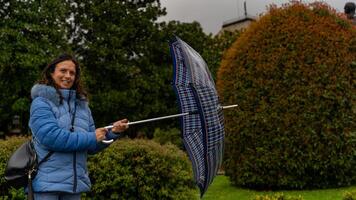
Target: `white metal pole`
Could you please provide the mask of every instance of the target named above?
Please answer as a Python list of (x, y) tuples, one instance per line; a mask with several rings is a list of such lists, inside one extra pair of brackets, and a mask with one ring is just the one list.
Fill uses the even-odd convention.
[[(165, 119), (178, 117), (187, 115), (191, 114), (188, 112), (186, 113), (184, 113), (171, 115), (160, 117), (148, 119), (137, 121), (132, 122), (128, 122), (128, 125), (133, 125), (143, 123), (155, 121), (161, 120)], [(113, 128), (113, 125), (108, 125), (110, 126), (106, 126), (103, 128), (109, 129)]]
[[(191, 114), (197, 114), (197, 112), (190, 112), (192, 113), (186, 112), (188, 113), (184, 113), (171, 115), (160, 117), (148, 119), (131, 122), (128, 122), (128, 125), (133, 125), (143, 123), (155, 121), (171, 118), (179, 117), (184, 116)], [(237, 104), (233, 104), (235, 105), (222, 106), (222, 109), (226, 109), (233, 108), (238, 106)], [(113, 142), (113, 140), (104, 140), (101, 142), (109, 144)], [(110, 126), (106, 126), (103, 128), (109, 129), (113, 128), (113, 125), (108, 125)]]

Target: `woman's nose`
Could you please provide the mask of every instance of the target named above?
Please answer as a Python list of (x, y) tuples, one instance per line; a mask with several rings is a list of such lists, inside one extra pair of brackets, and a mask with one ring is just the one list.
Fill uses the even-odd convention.
[(65, 77), (70, 78), (71, 76), (70, 72), (66, 72), (65, 75)]

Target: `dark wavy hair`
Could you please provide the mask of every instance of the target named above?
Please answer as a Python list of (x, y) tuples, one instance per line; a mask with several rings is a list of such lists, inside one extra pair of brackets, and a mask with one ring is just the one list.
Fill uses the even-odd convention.
[(72, 61), (75, 65), (76, 72), (75, 77), (75, 79), (73, 85), (70, 89), (75, 90), (76, 92), (76, 98), (81, 99), (79, 98), (83, 98), (87, 99), (87, 93), (84, 88), (82, 83), (81, 82), (81, 71), (80, 66), (78, 62), (72, 55), (65, 53), (59, 56), (53, 60), (43, 69), (41, 77), (38, 82), (39, 84), (43, 84), (48, 85), (54, 87), (61, 98), (61, 103), (63, 98), (60, 92), (58, 87), (53, 79), (51, 75), (55, 70), (57, 64), (64, 61)]

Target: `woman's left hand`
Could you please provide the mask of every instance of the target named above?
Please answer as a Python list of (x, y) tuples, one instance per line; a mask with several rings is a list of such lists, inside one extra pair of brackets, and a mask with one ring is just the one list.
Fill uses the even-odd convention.
[(113, 124), (112, 132), (119, 132), (119, 133), (123, 132), (129, 128), (128, 122), (130, 122), (126, 119), (121, 119), (123, 120), (120, 120), (114, 123)]

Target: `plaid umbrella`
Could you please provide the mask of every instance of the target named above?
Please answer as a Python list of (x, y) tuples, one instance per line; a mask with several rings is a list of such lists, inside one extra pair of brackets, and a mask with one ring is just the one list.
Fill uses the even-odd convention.
[(173, 76), (173, 87), (179, 101), (179, 108), (181, 113), (191, 113), (180, 118), (180, 122), (183, 140), (185, 147), (192, 162), (194, 177), (196, 183), (200, 189), (201, 197), (212, 182), (222, 162), (224, 145), (224, 127), (222, 109), (223, 107), (219, 105), (218, 97), (214, 82), (207, 66), (202, 57), (190, 46), (176, 36), (170, 44), (171, 53), (173, 58), (174, 75)]
[[(179, 101), (180, 114), (171, 115), (131, 122), (127, 124), (132, 125), (150, 122), (170, 118), (181, 117), (181, 127), (183, 142), (187, 151), (193, 166), (194, 178), (199, 188), (202, 196), (212, 182), (222, 162), (224, 143), (224, 127), (222, 110), (234, 107), (238, 105), (221, 106), (218, 101), (218, 97), (214, 82), (205, 62), (197, 52), (186, 43), (177, 37), (170, 43), (171, 52), (173, 59), (174, 74), (173, 79), (173, 87)], [(103, 143), (112, 143), (114, 140), (104, 140)], [(113, 127), (112, 125), (104, 127), (108, 129)]]

